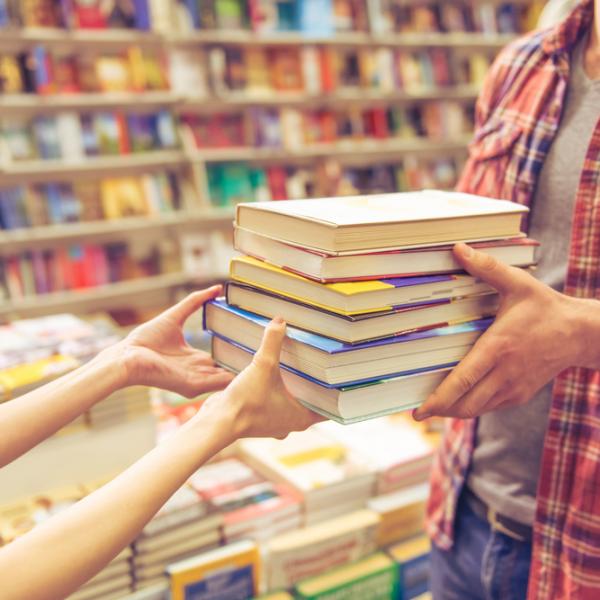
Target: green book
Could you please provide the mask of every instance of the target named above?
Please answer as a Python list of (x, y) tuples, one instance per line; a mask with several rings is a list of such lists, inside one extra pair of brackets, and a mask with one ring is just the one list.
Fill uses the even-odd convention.
[(384, 554), (379, 552), (354, 563), (336, 568), (324, 574), (307, 579), (296, 585), (296, 598), (306, 600), (363, 600), (367, 598), (371, 600), (395, 600), (399, 594), (398, 571), (395, 562)]

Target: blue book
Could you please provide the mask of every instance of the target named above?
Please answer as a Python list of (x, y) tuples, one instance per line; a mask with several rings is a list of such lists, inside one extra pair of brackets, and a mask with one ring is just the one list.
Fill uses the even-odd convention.
[[(401, 375), (336, 386), (327, 385), (285, 364), (281, 364), (281, 376), (288, 391), (298, 401), (319, 414), (343, 424), (349, 424), (394, 413), (413, 409), (421, 405), (443, 380), (453, 365), (451, 364), (439, 365), (433, 368), (407, 371)], [(236, 373), (245, 369), (252, 361), (253, 351), (215, 334), (212, 339), (212, 356), (217, 364)]]
[(0, 0), (0, 27), (4, 27), (10, 25), (10, 16), (8, 11), (7, 0)]
[[(491, 325), (492, 319), (486, 318), (460, 324), (429, 329), (353, 345), (297, 328), (288, 325), (281, 360), (285, 366), (310, 377), (324, 385), (335, 386), (366, 382), (385, 377), (397, 376), (416, 370), (456, 363), (465, 355), (475, 341)], [(206, 304), (204, 314), (204, 328), (218, 336), (253, 352), (257, 350), (269, 319), (226, 303), (224, 299), (217, 299)]]
[(149, 8), (148, 4), (148, 0), (134, 0), (134, 7), (135, 25), (138, 30), (147, 31), (151, 30), (151, 21)]
[(333, 8), (332, 0), (298, 0), (297, 12), (298, 28), (301, 33), (308, 37), (328, 37), (334, 35)]

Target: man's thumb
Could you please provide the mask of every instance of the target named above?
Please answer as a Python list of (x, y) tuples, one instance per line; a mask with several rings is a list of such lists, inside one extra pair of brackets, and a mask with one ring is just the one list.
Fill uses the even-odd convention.
[(498, 291), (499, 293), (504, 295), (514, 291), (523, 281), (524, 272), (520, 269), (510, 266), (483, 252), (478, 251), (463, 243), (459, 243), (454, 246), (453, 252), (456, 259), (463, 268), (469, 273), (487, 283)]

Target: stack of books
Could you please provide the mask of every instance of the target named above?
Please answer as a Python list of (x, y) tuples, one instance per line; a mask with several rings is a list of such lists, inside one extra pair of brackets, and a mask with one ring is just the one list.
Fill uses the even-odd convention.
[(372, 495), (375, 477), (363, 461), (347, 448), (314, 430), (291, 433), (285, 440), (267, 439), (247, 439), (240, 442), (239, 449), (246, 461), (267, 477), (292, 487), (304, 500), (304, 524), (311, 525), (334, 517), (341, 514), (363, 508)]
[(221, 516), (208, 514), (208, 507), (191, 486), (187, 483), (174, 494), (147, 525), (132, 545), (133, 555), (131, 562), (132, 574), (137, 589), (158, 584), (164, 581), (164, 573), (167, 565), (184, 559), (217, 546), (222, 542), (220, 530), (222, 523)]
[[(424, 483), (394, 492), (375, 497), (368, 501), (367, 507), (378, 514), (380, 518), (377, 540), (378, 547), (384, 548), (394, 543), (399, 542), (423, 532), (425, 521), (426, 504), (429, 494), (429, 483)], [(425, 476), (429, 473), (424, 471)]]
[(536, 243), (520, 234), (521, 219), (528, 209), (515, 203), (459, 193), (430, 190), (410, 193), (239, 204), (236, 216), (236, 248), (247, 256), (232, 259), (231, 279), (226, 288), (226, 298), (209, 303), (205, 312), (205, 328), (213, 333), (212, 348), (215, 361), (237, 372), (251, 362), (269, 319), (280, 315), (289, 325), (281, 356), (282, 374), (286, 386), (299, 401), (320, 414), (345, 424), (418, 407), (490, 325), (499, 303), (498, 293), (485, 283), (463, 272), (451, 253), (454, 242), (467, 241), (506, 262), (523, 267), (534, 264)]
[(316, 426), (320, 431), (348, 448), (366, 461), (370, 470), (376, 473), (375, 495), (386, 494), (427, 481), (434, 450), (437, 446), (438, 434), (425, 432), (423, 427), (416, 424), (404, 414), (397, 414), (375, 420), (370, 420), (345, 426), (333, 421), (327, 421)]
[(289, 486), (267, 480), (237, 458), (231, 458), (209, 464), (198, 470), (190, 479), (190, 484), (206, 503), (211, 511), (218, 512), (222, 518), (222, 536), (225, 543), (230, 543), (243, 539), (250, 539), (261, 541), (290, 530), (298, 528), (301, 524), (301, 496)]
[(289, 589), (302, 580), (321, 574), (333, 568), (361, 559), (376, 550), (376, 539), (379, 516), (372, 511), (363, 509), (318, 524), (281, 535), (270, 540), (263, 546), (263, 553), (265, 558), (263, 582), (267, 590)]

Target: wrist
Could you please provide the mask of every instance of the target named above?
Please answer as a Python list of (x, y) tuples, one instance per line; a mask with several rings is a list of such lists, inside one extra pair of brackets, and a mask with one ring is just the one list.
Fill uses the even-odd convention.
[(120, 342), (102, 351), (93, 359), (88, 363), (91, 367), (99, 369), (104, 376), (108, 378), (112, 391), (116, 391), (132, 384), (132, 366), (133, 360), (130, 351), (123, 342)]
[(201, 408), (186, 424), (198, 434), (206, 436), (208, 431), (216, 437), (215, 441), (219, 447), (219, 450), (225, 448), (238, 439), (243, 436), (240, 414), (234, 405), (230, 400), (229, 395), (225, 392), (216, 392), (207, 398)]
[(594, 369), (600, 369), (600, 304), (599, 300), (587, 299), (573, 298), (573, 303), (572, 318), (574, 322), (574, 334), (576, 350), (576, 361), (573, 365)]

